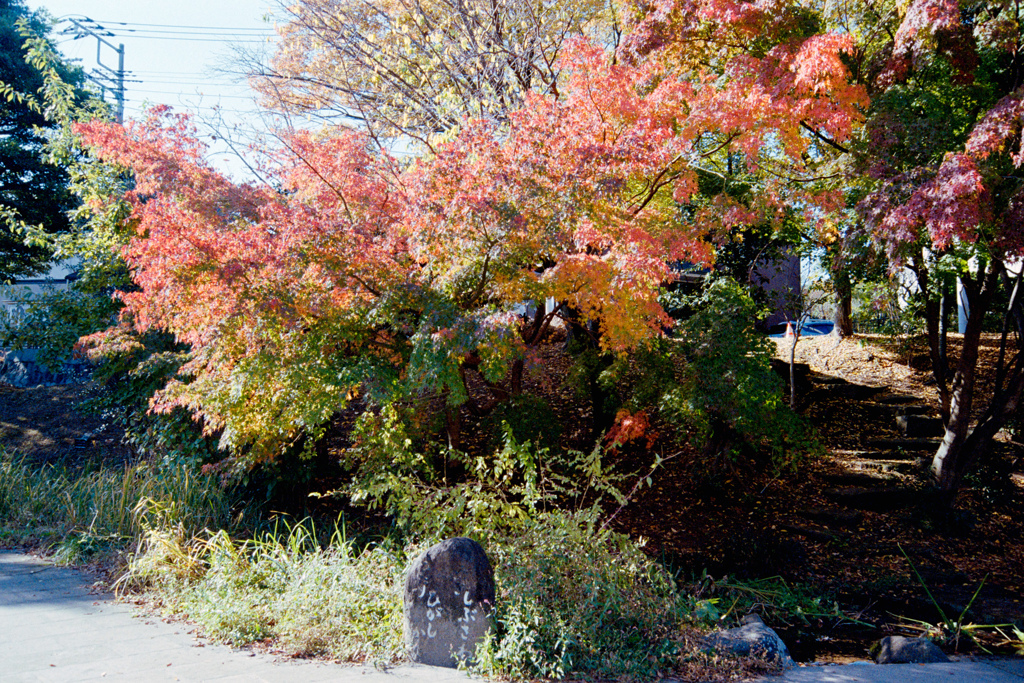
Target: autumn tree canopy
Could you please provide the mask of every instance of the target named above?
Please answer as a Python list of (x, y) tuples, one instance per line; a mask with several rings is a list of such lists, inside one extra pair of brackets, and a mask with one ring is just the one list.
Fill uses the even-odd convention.
[(522, 0), (499, 0), (495, 2), (442, 0), (388, 0), (380, 3), (357, 0), (304, 0), (281, 5), (287, 20), (279, 28), (281, 39), (273, 59), (257, 68), (251, 80), (268, 105), (315, 114), (328, 120), (339, 116), (359, 119), (371, 135), (391, 138), (400, 135), (431, 146), (434, 140), (457, 127), (466, 119), (506, 120), (509, 112), (521, 107), (528, 92), (559, 93), (559, 58), (568, 40), (585, 35), (603, 44), (615, 45), (619, 38), (614, 6), (607, 0), (563, 0), (547, 3), (533, 3)]
[[(130, 201), (134, 233), (123, 250), (138, 291), (124, 293), (124, 324), (136, 330), (166, 329), (193, 349), (182, 378), (157, 395), (157, 409), (186, 405), (239, 456), (258, 461), (305, 435), (315, 435), (330, 416), (357, 395), (371, 403), (424, 394), (444, 396), (449, 406), (484, 410), (467, 392), (468, 376), (480, 378), (498, 402), (517, 391), (516, 375), (553, 318), (569, 308), (594, 326), (604, 350), (621, 354), (671, 325), (656, 299), (674, 261), (711, 263), (715, 245), (736, 226), (775, 223), (793, 211), (827, 210), (837, 199), (828, 184), (818, 182), (818, 163), (852, 137), (867, 101), (840, 56), (851, 47), (850, 36), (823, 31), (794, 4), (748, 4), (729, 10), (716, 3), (688, 3), (636, 11), (634, 31), (617, 52), (579, 36), (562, 42), (550, 61), (551, 87), (521, 88), (507, 106), (488, 94), (489, 110), (453, 109), (444, 116), (486, 115), (461, 119), (454, 137), (412, 163), (398, 163), (363, 131), (336, 127), (284, 134), (270, 185), (236, 185), (209, 167), (187, 118), (160, 111), (124, 126), (91, 122), (75, 129), (92, 153), (135, 174)], [(551, 298), (563, 303), (552, 311), (524, 318), (521, 304)], [(316, 75), (344, 94), (346, 81), (321, 64)], [(730, 192), (740, 178), (753, 191)], [(409, 108), (429, 130), (431, 117)], [(343, 71), (348, 61), (327, 61)], [(652, 40), (659, 30), (673, 39)]]

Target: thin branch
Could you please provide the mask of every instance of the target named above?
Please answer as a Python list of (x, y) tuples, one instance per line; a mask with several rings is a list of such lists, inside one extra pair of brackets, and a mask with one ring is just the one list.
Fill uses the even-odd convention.
[(808, 131), (821, 141), (830, 146), (843, 153), (848, 154), (850, 150), (831, 139), (812, 127), (804, 121), (800, 122), (801, 127)]

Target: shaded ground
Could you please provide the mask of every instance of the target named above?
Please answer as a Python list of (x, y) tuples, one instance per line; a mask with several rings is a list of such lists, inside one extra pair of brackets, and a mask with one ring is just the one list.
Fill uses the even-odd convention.
[[(846, 655), (865, 656), (868, 643), (883, 631), (906, 630), (910, 618), (935, 623), (942, 619), (911, 571), (906, 552), (949, 617), (956, 619), (981, 583), (986, 581), (964, 622), (986, 624), (1024, 621), (1024, 474), (1024, 446), (1005, 439), (967, 484), (951, 514), (928, 506), (926, 468), (938, 442), (905, 440), (896, 425), (895, 414), (909, 405), (925, 415), (937, 415), (937, 397), (919, 346), (880, 345), (880, 339), (862, 338), (839, 342), (831, 337), (800, 340), (796, 361), (810, 364), (810, 382), (801, 387), (802, 413), (818, 427), (828, 453), (802, 467), (798, 475), (773, 478), (766, 474), (737, 473), (694, 481), (694, 460), (670, 462), (652, 487), (618, 517), (624, 529), (650, 538), (649, 548), (694, 574), (706, 569), (717, 577), (728, 574), (754, 578), (778, 575), (790, 581), (811, 584), (819, 593), (836, 598), (847, 612), (877, 628), (865, 629), (823, 621), (808, 626), (795, 624), (789, 639), (796, 642), (796, 658), (841, 659)], [(982, 356), (988, 372), (997, 352), (990, 340)]]
[(99, 416), (80, 408), (79, 404), (88, 397), (93, 389), (92, 384), (77, 384), (20, 388), (0, 382), (0, 445), (11, 452), (17, 452), (34, 461), (49, 462), (106, 457), (123, 458), (124, 450), (120, 444), (120, 433)]

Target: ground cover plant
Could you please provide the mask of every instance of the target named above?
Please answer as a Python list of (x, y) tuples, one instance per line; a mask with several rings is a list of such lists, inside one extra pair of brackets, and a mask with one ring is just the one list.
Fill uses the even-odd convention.
[[(404, 567), (432, 536), (408, 546), (385, 541), (366, 545), (345, 538), (344, 526), (335, 524), (330, 537), (319, 538), (315, 522), (285, 523), (236, 541), (225, 529), (236, 529), (224, 492), (208, 477), (144, 465), (59, 472), (53, 467), (6, 458), (0, 471), (0, 502), (3, 506), (5, 543), (33, 543), (48, 548), (58, 562), (104, 561), (126, 563), (114, 585), (119, 591), (145, 592), (167, 612), (185, 616), (201, 625), (208, 636), (237, 645), (272, 643), (272, 648), (295, 655), (388, 663), (402, 659), (401, 592)], [(498, 503), (481, 490), (467, 495), (469, 507), (499, 506), (463, 528), (486, 544), (494, 561), (500, 598), (495, 615), (497, 634), (479, 652), (480, 671), (499, 676), (561, 678), (585, 673), (647, 679), (664, 670), (735, 671), (738, 663), (699, 650), (698, 631), (718, 621), (699, 611), (666, 571), (628, 538), (600, 525), (599, 506), (578, 512), (540, 511), (533, 500)], [(443, 503), (409, 492), (406, 502), (443, 512)], [(451, 514), (437, 518), (450, 533), (466, 520)], [(526, 449), (506, 449), (523, 458)]]

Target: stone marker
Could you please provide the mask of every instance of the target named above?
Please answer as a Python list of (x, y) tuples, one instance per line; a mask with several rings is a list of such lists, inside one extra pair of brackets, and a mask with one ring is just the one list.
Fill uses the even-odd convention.
[(786, 669), (796, 665), (785, 644), (774, 630), (764, 624), (761, 618), (754, 613), (743, 617), (742, 626), (714, 633), (706, 638), (706, 644), (714, 649), (726, 651), (742, 657), (750, 656), (759, 657), (769, 662), (777, 663)]
[(434, 666), (456, 667), (459, 661), (471, 658), (477, 645), (490, 630), (490, 613), (494, 605), (495, 591), (492, 568), (481, 546), (471, 539), (458, 537), (446, 540), (430, 548), (414, 561), (407, 575), (404, 591), (404, 631), (406, 647), (411, 661)]
[(923, 638), (908, 638), (901, 636), (888, 636), (881, 639), (876, 660), (878, 664), (899, 664), (940, 663), (949, 661), (946, 655), (930, 640)]

